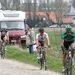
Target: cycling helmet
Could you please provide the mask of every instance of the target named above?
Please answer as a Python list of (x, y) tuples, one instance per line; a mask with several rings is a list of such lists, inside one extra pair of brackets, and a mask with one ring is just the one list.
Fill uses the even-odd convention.
[(44, 32), (44, 28), (40, 27), (42, 28), (39, 28), (39, 32)]
[(70, 32), (69, 31), (71, 32), (72, 31), (72, 27), (69, 25), (67, 25), (66, 28), (66, 32)]
[(7, 29), (4, 27), (0, 28), (5, 31)]

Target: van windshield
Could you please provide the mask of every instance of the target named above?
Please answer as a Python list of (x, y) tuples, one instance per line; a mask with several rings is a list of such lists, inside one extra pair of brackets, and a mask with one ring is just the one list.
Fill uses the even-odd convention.
[(4, 28), (12, 30), (11, 29), (15, 30), (14, 29), (20, 30), (18, 29), (24, 30), (25, 29), (24, 24), (24, 22), (22, 21), (1, 21), (0, 24), (0, 29)]

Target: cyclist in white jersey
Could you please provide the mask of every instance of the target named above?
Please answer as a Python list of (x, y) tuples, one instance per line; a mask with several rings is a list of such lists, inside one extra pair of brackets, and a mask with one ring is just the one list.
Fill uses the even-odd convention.
[(37, 58), (39, 59), (39, 51), (38, 47), (40, 46), (44, 46), (45, 57), (46, 55), (46, 41), (49, 48), (50, 46), (50, 41), (47, 33), (43, 31), (45, 30), (41, 27), (40, 29), (39, 27), (39, 32), (36, 36), (36, 44), (38, 56)]

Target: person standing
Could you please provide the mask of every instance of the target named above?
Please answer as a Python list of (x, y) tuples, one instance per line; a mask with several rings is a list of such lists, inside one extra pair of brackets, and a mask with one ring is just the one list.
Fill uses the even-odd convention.
[(26, 44), (29, 48), (29, 52), (30, 54), (34, 54), (33, 47), (35, 39), (35, 35), (34, 30), (33, 30), (31, 25), (29, 25), (28, 28), (28, 30), (26, 38)]

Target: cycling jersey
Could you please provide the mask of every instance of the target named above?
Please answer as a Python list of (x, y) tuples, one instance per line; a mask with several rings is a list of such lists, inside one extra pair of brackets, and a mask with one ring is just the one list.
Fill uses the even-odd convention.
[(39, 32), (36, 36), (36, 40), (37, 39), (40, 41), (44, 41), (45, 43), (45, 39), (48, 38), (48, 34), (44, 32), (45, 33), (41, 36)]
[(3, 40), (8, 31), (1, 31), (1, 39)]
[(62, 34), (62, 39), (64, 39), (64, 41), (73, 41), (75, 37), (75, 33), (73, 32), (70, 33), (72, 34), (68, 36), (66, 32)]
[(62, 39), (64, 39), (64, 43), (63, 44), (66, 49), (68, 49), (71, 44), (74, 43), (75, 33), (73, 32), (70, 33), (72, 34), (68, 36), (66, 32), (62, 34)]

